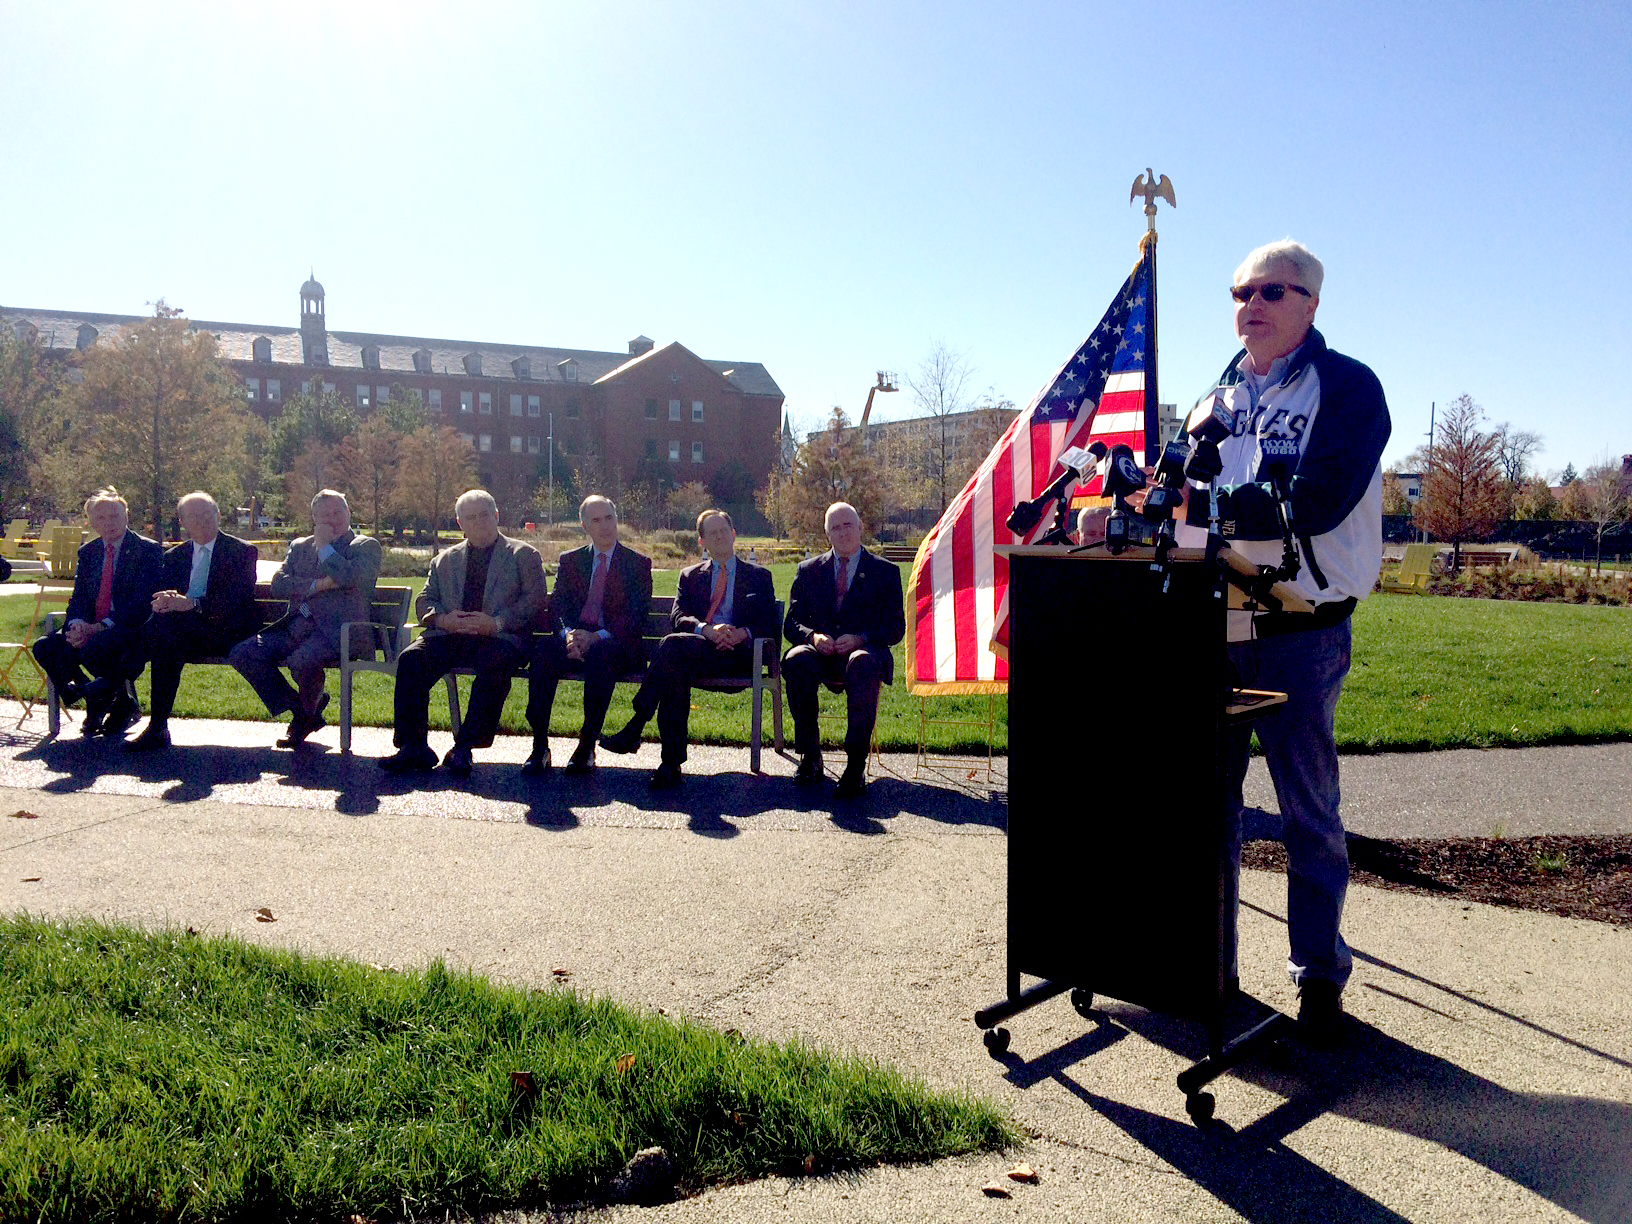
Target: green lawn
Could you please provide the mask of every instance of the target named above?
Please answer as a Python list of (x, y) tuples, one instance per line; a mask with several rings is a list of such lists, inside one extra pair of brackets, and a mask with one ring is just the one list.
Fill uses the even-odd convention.
[(966, 1096), (932, 1092), (921, 1083), (872, 1062), (724, 1033), (552, 988), (528, 993), (442, 968), (401, 974), (171, 930), (154, 934), (91, 922), (52, 923), (24, 916), (0, 921), (0, 1219), (44, 1222), (392, 1218), (566, 1201), (593, 1194), (641, 1147), (664, 1146), (684, 1185), (926, 1159), (1017, 1143), (1019, 1133), (995, 1106)]
[[(1632, 609), (1378, 594), (1362, 604), (1355, 615), (1355, 660), (1338, 713), (1339, 748), (1351, 752), (1467, 746), (1508, 746), (1632, 739)], [(192, 668), (185, 671), (177, 706), (178, 716), (254, 719), (266, 716), (248, 686), (227, 668)], [(750, 703), (745, 696), (696, 692), (692, 736), (698, 743), (745, 744)], [(921, 705), (899, 681), (882, 694), (878, 724), (881, 747), (909, 751), (918, 745)], [(356, 719), (362, 726), (391, 724), (391, 680), (377, 674), (357, 679)], [(988, 702), (985, 697), (946, 697), (927, 702), (931, 717), (984, 722)], [(33, 601), (21, 596), (0, 598), (0, 636), (23, 641)], [(978, 728), (930, 727), (932, 749), (981, 749), (985, 740)], [(575, 735), (579, 718), (577, 685), (567, 684), (558, 699), (551, 730), (557, 735)], [(525, 735), (525, 685), (519, 685), (506, 704), (502, 727), (508, 732)], [(629, 716), (633, 687), (619, 685), (607, 723), (614, 729)], [(654, 574), (655, 594), (674, 595), (678, 571), (661, 569)], [(1007, 703), (998, 699), (995, 740), (999, 751), (1007, 750)], [(777, 589), (786, 596), (795, 566), (772, 565)], [(432, 698), (432, 726), (447, 727), (446, 705)], [(824, 708), (842, 713), (842, 698), (823, 692)], [(896, 648), (898, 678), (904, 669), (902, 648)], [(421, 586), (420, 580), (388, 579), (388, 583)], [(338, 698), (338, 675), (331, 673), (330, 689)], [(842, 732), (842, 721), (827, 732)]]

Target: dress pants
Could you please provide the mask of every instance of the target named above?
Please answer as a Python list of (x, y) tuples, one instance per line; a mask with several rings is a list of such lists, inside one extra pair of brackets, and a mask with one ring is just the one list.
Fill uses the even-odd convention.
[(844, 745), (849, 764), (863, 765), (870, 750), (881, 681), (880, 664), (871, 652), (863, 648), (846, 655), (824, 655), (808, 644), (789, 649), (782, 662), (783, 677), (795, 733), (795, 750), (801, 757), (820, 750), (817, 684), (824, 684), (832, 691), (847, 694), (847, 730)]
[(148, 660), (151, 686), (150, 723), (157, 725), (167, 721), (172, 711), (184, 663), (208, 658), (226, 656), (239, 639), (222, 635), (196, 610), (153, 614), (142, 628), (143, 650)]
[(633, 701), (636, 728), (641, 727), (656, 714), (662, 746), (662, 763), (678, 766), (687, 759), (691, 683), (700, 679), (751, 677), (753, 649), (752, 638), (729, 650), (722, 650), (698, 634), (678, 632), (667, 635), (656, 645), (645, 677)]
[(559, 634), (553, 633), (537, 639), (531, 663), (527, 716), (537, 745), (547, 736), (558, 682), (563, 675), (579, 674), (584, 680), (584, 717), (579, 739), (580, 749), (592, 750), (602, 730), (617, 677), (635, 669), (637, 661), (616, 639), (598, 639), (581, 662), (568, 659), (565, 641)]
[(428, 736), (428, 701), (433, 686), (450, 671), (464, 666), (476, 671), (468, 703), (455, 744), (469, 749), (484, 748), (492, 745), (514, 670), (524, 656), (520, 648), (497, 636), (454, 633), (435, 633), (421, 636), (400, 653), (394, 688), (394, 744), (400, 749), (425, 748)]
[[(325, 668), (339, 663), (339, 652), (309, 617), (296, 615), (283, 623), (242, 641), (233, 647), (228, 657), (231, 664), (249, 682), (273, 716), (294, 711), (311, 711), (324, 691)], [(280, 663), (287, 666), (296, 683), (291, 684), (279, 669)]]
[(1242, 786), (1247, 769), (1251, 734), (1257, 733), (1273, 781), (1284, 824), (1283, 837), (1288, 859), (1288, 897), (1289, 973), (1296, 983), (1312, 978), (1344, 985), (1350, 974), (1353, 957), (1339, 930), (1350, 871), (1345, 834), (1341, 821), (1338, 764), (1334, 732), (1335, 710), (1351, 658), (1351, 626), (1347, 620), (1335, 626), (1229, 644), (1229, 657), (1246, 687), (1287, 692), (1288, 700), (1277, 713), (1225, 733), (1226, 799), (1230, 807), (1231, 898), (1225, 910), (1227, 947), (1233, 948), (1241, 836)]
[(108, 680), (118, 687), (140, 675), (144, 662), (140, 627), (114, 627), (102, 629), (88, 640), (83, 648), (76, 649), (67, 642), (64, 631), (60, 629), (35, 641), (32, 648), (34, 656), (59, 692), (70, 681), (80, 685), (86, 681), (86, 673)]

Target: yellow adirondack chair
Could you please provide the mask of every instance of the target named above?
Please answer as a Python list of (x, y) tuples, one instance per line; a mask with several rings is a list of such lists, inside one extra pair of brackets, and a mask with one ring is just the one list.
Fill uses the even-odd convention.
[(1426, 593), (1436, 549), (1433, 544), (1407, 544), (1397, 579), (1393, 581), (1384, 580), (1381, 585), (1383, 590), (1398, 593)]
[(21, 558), (23, 546), (23, 536), (28, 527), (28, 521), (24, 519), (13, 519), (8, 523), (4, 537), (0, 541), (0, 555), (9, 560), (16, 560)]

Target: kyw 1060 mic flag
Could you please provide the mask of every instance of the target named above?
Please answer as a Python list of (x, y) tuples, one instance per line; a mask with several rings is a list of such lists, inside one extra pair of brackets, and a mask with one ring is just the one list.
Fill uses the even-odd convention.
[[(1032, 543), (1053, 525), (1049, 514), (1021, 535), (1004, 526), (1015, 506), (1039, 496), (1064, 470), (1057, 460), (1065, 450), (1099, 441), (1107, 447), (1127, 444), (1141, 466), (1153, 450), (1157, 431), (1155, 397), (1146, 393), (1146, 377), (1155, 371), (1155, 234), (1142, 238), (1140, 260), (1094, 330), (1014, 421), (919, 547), (910, 581), (906, 655), (909, 690), (916, 695), (1006, 692), (1007, 683), (1008, 566), (995, 550), (1000, 545)], [(1078, 494), (1098, 495), (1097, 477)]]

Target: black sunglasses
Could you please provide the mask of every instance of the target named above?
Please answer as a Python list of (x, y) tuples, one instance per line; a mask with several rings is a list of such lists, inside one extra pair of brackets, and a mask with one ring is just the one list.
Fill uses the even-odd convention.
[(1311, 296), (1308, 290), (1298, 285), (1275, 283), (1269, 283), (1261, 286), (1241, 285), (1233, 286), (1230, 291), (1232, 298), (1238, 303), (1245, 304), (1250, 303), (1256, 294), (1261, 294), (1264, 300), (1271, 303), (1280, 301), (1288, 290), (1307, 297)]

